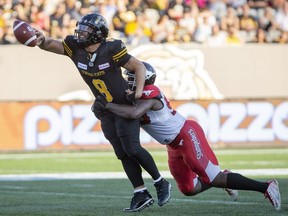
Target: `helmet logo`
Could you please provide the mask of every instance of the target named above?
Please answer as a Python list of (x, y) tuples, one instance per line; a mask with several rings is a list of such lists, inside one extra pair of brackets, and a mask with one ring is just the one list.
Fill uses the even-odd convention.
[(154, 93), (154, 90), (143, 90), (142, 94), (145, 94), (145, 96), (149, 96), (153, 91)]

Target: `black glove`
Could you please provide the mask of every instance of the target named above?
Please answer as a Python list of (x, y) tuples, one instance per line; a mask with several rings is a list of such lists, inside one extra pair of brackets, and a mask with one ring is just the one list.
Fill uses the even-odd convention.
[(127, 100), (130, 102), (134, 104), (136, 100), (135, 96), (136, 92), (134, 91), (133, 93), (129, 94), (126, 95)]
[(108, 103), (106, 99), (103, 95), (99, 95), (96, 97), (96, 101), (100, 103), (103, 107), (104, 109), (107, 103)]
[(97, 117), (99, 113), (105, 110), (105, 105), (106, 107), (107, 102), (104, 96), (100, 95), (98, 95), (95, 100), (91, 108), (92, 112), (96, 115), (97, 113), (97, 116), (95, 117)]

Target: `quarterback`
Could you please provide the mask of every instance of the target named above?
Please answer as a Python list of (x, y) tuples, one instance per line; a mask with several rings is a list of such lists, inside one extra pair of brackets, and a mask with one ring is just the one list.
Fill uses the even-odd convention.
[[(83, 16), (77, 23), (74, 35), (69, 35), (62, 41), (58, 41), (43, 35), (43, 33), (35, 29), (37, 40), (37, 44), (41, 49), (58, 54), (65, 55), (71, 59), (78, 70), (81, 76), (91, 90), (95, 98), (100, 95), (104, 96), (109, 102), (113, 102), (121, 104), (132, 104), (136, 98), (141, 97), (145, 79), (145, 68), (142, 62), (129, 54), (125, 45), (121, 40), (112, 39), (108, 39), (108, 33), (109, 31), (107, 23), (103, 16), (97, 13), (93, 13)], [(150, 153), (141, 147), (139, 138), (140, 128), (139, 119), (128, 120), (105, 110), (98, 112), (97, 118), (101, 120), (101, 127), (106, 139), (110, 142), (118, 159), (122, 162), (123, 167), (134, 188), (134, 194), (129, 208), (124, 209), (124, 211), (139, 211), (152, 204), (154, 201), (144, 184), (142, 176), (142, 168), (146, 170), (151, 176), (155, 185), (158, 199), (158, 205), (161, 206), (168, 202), (170, 196), (171, 184), (163, 178), (162, 178)], [(128, 87), (127, 81), (122, 77), (121, 67), (126, 69), (135, 71), (137, 79), (137, 87), (133, 93), (129, 95), (125, 94)]]

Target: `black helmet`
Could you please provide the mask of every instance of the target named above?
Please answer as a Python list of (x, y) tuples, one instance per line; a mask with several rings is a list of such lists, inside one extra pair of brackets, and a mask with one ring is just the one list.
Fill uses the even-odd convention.
[[(156, 77), (156, 72), (153, 66), (146, 62), (143, 62), (144, 65), (146, 69), (145, 82), (144, 86), (145, 85), (147, 85), (154, 84)], [(125, 69), (124, 74), (127, 75), (127, 79), (129, 87), (131, 90), (135, 90), (136, 86), (136, 82), (135, 75), (134, 71), (130, 71), (126, 70)]]
[(108, 33), (109, 31), (107, 23), (104, 17), (101, 15), (97, 13), (91, 13), (81, 18), (81, 20), (77, 22), (76, 27), (75, 34), (74, 34), (76, 39), (77, 39), (78, 44), (82, 45), (83, 46), (88, 46), (92, 44), (98, 43), (104, 40), (108, 37)]

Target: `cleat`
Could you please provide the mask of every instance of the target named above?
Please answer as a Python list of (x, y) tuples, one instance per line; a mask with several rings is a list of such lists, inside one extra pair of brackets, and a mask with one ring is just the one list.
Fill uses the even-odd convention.
[(281, 209), (281, 196), (279, 190), (279, 185), (277, 181), (275, 180), (271, 180), (267, 182), (269, 184), (267, 189), (265, 193), (264, 194), (265, 198), (268, 198), (271, 203), (277, 211)]
[[(230, 196), (233, 201), (237, 201), (238, 197), (238, 190), (231, 189), (227, 188), (224, 188), (224, 189)], [(222, 172), (226, 174), (228, 173), (231, 173), (231, 171), (226, 169)]]
[(142, 191), (144, 192), (139, 192), (135, 193), (131, 201), (130, 208), (124, 208), (123, 211), (126, 212), (138, 212), (154, 204), (154, 200), (148, 191)]
[(233, 201), (237, 201), (238, 197), (238, 190), (228, 189), (230, 188), (224, 188), (224, 189), (230, 196)]
[(162, 206), (168, 202), (171, 196), (171, 191), (172, 187), (170, 183), (164, 179), (161, 179), (160, 181), (154, 184), (154, 185), (156, 188), (157, 195), (158, 199), (158, 205), (161, 206)]

